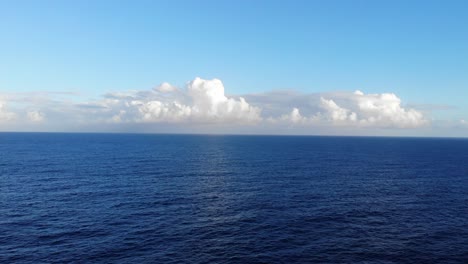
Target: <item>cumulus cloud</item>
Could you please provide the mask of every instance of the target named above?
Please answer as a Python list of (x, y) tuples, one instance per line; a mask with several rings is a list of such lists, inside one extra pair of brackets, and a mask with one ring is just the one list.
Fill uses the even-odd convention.
[(356, 103), (358, 107), (360, 118), (360, 123), (364, 125), (376, 125), (384, 127), (389, 127), (393, 126), (403, 128), (408, 128), (422, 126), (428, 122), (420, 111), (410, 108), (411, 109), (406, 109), (401, 106), (401, 99), (392, 93), (374, 94), (370, 94), (366, 95), (361, 92), (357, 91), (352, 98)]
[[(402, 106), (401, 99), (394, 94), (389, 93), (377, 94), (365, 94), (360, 91), (353, 92), (326, 93), (306, 95), (302, 96), (298, 104), (302, 103), (303, 108), (294, 107), (290, 114), (282, 115), (278, 118), (271, 118), (268, 120), (277, 121), (288, 121), (292, 124), (318, 126), (341, 126), (367, 128), (377, 127), (382, 128), (414, 128), (424, 126), (429, 122), (421, 111), (416, 110), (412, 108), (406, 108)], [(306, 97), (309, 104), (302, 102)], [(303, 110), (309, 113), (308, 115), (302, 114)]]
[[(367, 94), (360, 91), (352, 92), (331, 92), (306, 94), (294, 91), (277, 91), (239, 96), (227, 96), (222, 81), (218, 79), (207, 80), (196, 78), (182, 87), (177, 87), (168, 83), (163, 83), (153, 89), (112, 92), (106, 93), (100, 98), (90, 101), (73, 102), (73, 100), (41, 97), (35, 100), (25, 95), (16, 97), (18, 105), (25, 105), (23, 110), (16, 108), (14, 113), (6, 109), (5, 104), (0, 101), (0, 120), (24, 119), (24, 121), (45, 125), (54, 123), (58, 126), (76, 127), (83, 125), (90, 127), (101, 127), (121, 125), (139, 127), (155, 124), (151, 127), (161, 128), (167, 124), (187, 127), (202, 125), (236, 128), (249, 127), (250, 131), (261, 131), (266, 134), (270, 131), (261, 130), (267, 128), (274, 132), (276, 128), (300, 129), (311, 132), (342, 129), (367, 128), (416, 128), (428, 124), (428, 119), (422, 112), (414, 108), (404, 106), (400, 98), (393, 93)], [(23, 98), (29, 98), (26, 102)]]
[(231, 122), (240, 124), (251, 123), (256, 123), (262, 120), (260, 113), (260, 108), (251, 106), (243, 97), (236, 98), (226, 97), (223, 83), (219, 79), (207, 80), (196, 78), (188, 83), (185, 89), (179, 89), (168, 83), (164, 83), (150, 91), (135, 91), (123, 93), (110, 93), (106, 94), (104, 99), (98, 101), (79, 105), (83, 111), (87, 111), (100, 112), (108, 115), (107, 121), (115, 123), (209, 123), (224, 123)]
[(344, 122), (348, 121), (355, 122), (357, 118), (356, 117), (356, 113), (350, 111), (350, 110), (343, 108), (339, 106), (331, 99), (327, 100), (322, 97), (320, 99), (320, 104), (321, 108), (325, 110), (325, 115), (327, 119), (332, 121), (335, 122)]
[(293, 123), (303, 123), (307, 120), (301, 114), (298, 108), (293, 108), (293, 109), (288, 115), (284, 115), (279, 119), (284, 120), (289, 120)]
[[(309, 100), (316, 103), (309, 108), (317, 109), (308, 116), (299, 115), (301, 109), (295, 108), (289, 116), (283, 116), (278, 119), (283, 120), (288, 120), (292, 123), (340, 126), (359, 127), (401, 128), (414, 128), (426, 125), (428, 122), (423, 113), (412, 108), (404, 108), (401, 104), (401, 99), (394, 94), (389, 93), (377, 94), (365, 94), (360, 91), (353, 92), (327, 93), (309, 96)], [(320, 97), (317, 103), (314, 97)]]
[(163, 83), (159, 85), (159, 86), (155, 88), (155, 90), (163, 93), (173, 92), (177, 90), (177, 87), (174, 86), (166, 82)]
[(251, 106), (242, 96), (238, 99), (228, 98), (225, 95), (224, 87), (221, 81), (217, 79), (209, 80), (205, 80), (197, 78), (188, 84), (188, 93), (192, 100), (192, 114), (196, 119), (203, 120), (220, 120), (231, 121), (252, 122), (261, 121), (260, 112), (260, 108)]
[[(136, 119), (136, 121), (149, 122), (177, 122), (186, 119), (191, 116), (192, 111), (191, 107), (182, 104), (176, 101), (168, 103), (163, 102), (155, 100), (151, 101), (134, 100), (127, 106), (132, 107), (136, 107), (141, 117)], [(120, 111), (120, 115), (126, 114), (126, 111)]]

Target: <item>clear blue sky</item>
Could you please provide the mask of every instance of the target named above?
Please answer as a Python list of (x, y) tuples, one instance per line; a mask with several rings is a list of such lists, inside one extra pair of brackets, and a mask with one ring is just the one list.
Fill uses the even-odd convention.
[(79, 91), (88, 96), (95, 96), (111, 90), (148, 89), (164, 81), (181, 85), (197, 76), (221, 79), (232, 94), (252, 93), (277, 89), (294, 89), (305, 92), (360, 89), (368, 93), (394, 92), (408, 103), (423, 104), (443, 104), (457, 106), (457, 111), (449, 111), (454, 118), (467, 117), (468, 80), (468, 1), (285, 1), (170, 1), (0, 1), (0, 91)]

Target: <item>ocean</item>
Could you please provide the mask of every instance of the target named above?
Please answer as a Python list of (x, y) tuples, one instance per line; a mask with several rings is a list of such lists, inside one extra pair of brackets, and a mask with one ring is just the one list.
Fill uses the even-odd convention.
[(0, 263), (468, 263), (468, 139), (291, 136), (234, 136), (122, 134), (12, 133), (0, 133)]

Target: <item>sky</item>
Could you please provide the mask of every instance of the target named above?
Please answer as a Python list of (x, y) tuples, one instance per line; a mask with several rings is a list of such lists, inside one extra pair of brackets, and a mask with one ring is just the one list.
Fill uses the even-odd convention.
[(180, 1), (0, 1), (0, 131), (196, 133), (424, 136), (468, 137), (468, 1), (363, 1), (359, 0), (301, 1), (222, 1)]

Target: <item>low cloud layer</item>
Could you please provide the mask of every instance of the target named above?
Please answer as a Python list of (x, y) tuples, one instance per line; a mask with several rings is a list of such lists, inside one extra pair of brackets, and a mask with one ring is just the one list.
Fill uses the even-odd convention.
[(240, 124), (253, 124), (262, 120), (260, 108), (250, 105), (243, 97), (233, 98), (228, 98), (225, 94), (224, 87), (221, 81), (217, 79), (207, 80), (197, 78), (190, 82), (182, 89), (178, 88), (167, 83), (164, 83), (154, 89), (146, 91), (134, 91), (126, 93), (107, 93), (104, 98), (98, 101), (79, 104), (77, 107), (83, 112), (89, 111), (101, 115), (101, 122), (124, 123), (185, 123), (189, 124), (198, 123), (210, 123), (221, 124), (226, 122)]
[(0, 122), (10, 121), (14, 119), (15, 119), (15, 114), (11, 112), (8, 111), (6, 107), (5, 102), (0, 101)]
[[(422, 113), (412, 108), (406, 109), (401, 105), (401, 100), (394, 94), (389, 93), (379, 94), (365, 94), (359, 90), (352, 93), (346, 93), (328, 94), (320, 95), (317, 107), (317, 112), (309, 116), (303, 116), (298, 108), (294, 107), (289, 115), (283, 115), (279, 121), (289, 121), (296, 124), (309, 125), (307, 124), (344, 126), (374, 127), (385, 128), (415, 128), (426, 125), (428, 122)], [(272, 122), (276, 121), (273, 117)]]
[(399, 97), (393, 93), (373, 94), (366, 94), (360, 91), (336, 92), (305, 94), (292, 91), (276, 91), (258, 94), (249, 94), (241, 96), (227, 96), (222, 81), (217, 79), (209, 80), (196, 78), (182, 87), (176, 87), (168, 83), (163, 83), (153, 89), (135, 91), (107, 93), (97, 100), (80, 102), (73, 101), (73, 94), (66, 98), (56, 98), (49, 94), (35, 95), (34, 100), (26, 95), (4, 96), (0, 103), (0, 124), (2, 128), (22, 128), (28, 124), (36, 128), (42, 126), (45, 130), (49, 127), (68, 127), (72, 130), (82, 126), (93, 128), (123, 125), (127, 127), (134, 125), (139, 127), (150, 126), (154, 132), (158, 132), (157, 128), (169, 125), (187, 127), (204, 125), (212, 127), (236, 127), (246, 131), (255, 131), (267, 127), (271, 130), (287, 127), (292, 128), (296, 127), (313, 132), (315, 128), (327, 128), (331, 130), (361, 128), (372, 129), (409, 129), (423, 127), (429, 124), (428, 117), (416, 109), (404, 107)]
[[(143, 98), (132, 98), (132, 100), (125, 102), (125, 106), (129, 108), (133, 107), (137, 109), (137, 116), (131, 115), (126, 117), (126, 121), (149, 122), (209, 122), (220, 123), (224, 122), (247, 123), (253, 123), (261, 120), (260, 109), (249, 105), (243, 97), (235, 98), (230, 98), (226, 97), (223, 84), (219, 79), (209, 80), (205, 80), (197, 78), (187, 84), (186, 90), (180, 90), (170, 84), (164, 83), (155, 89), (146, 100)], [(125, 109), (117, 119), (122, 120), (121, 115), (126, 113)]]

